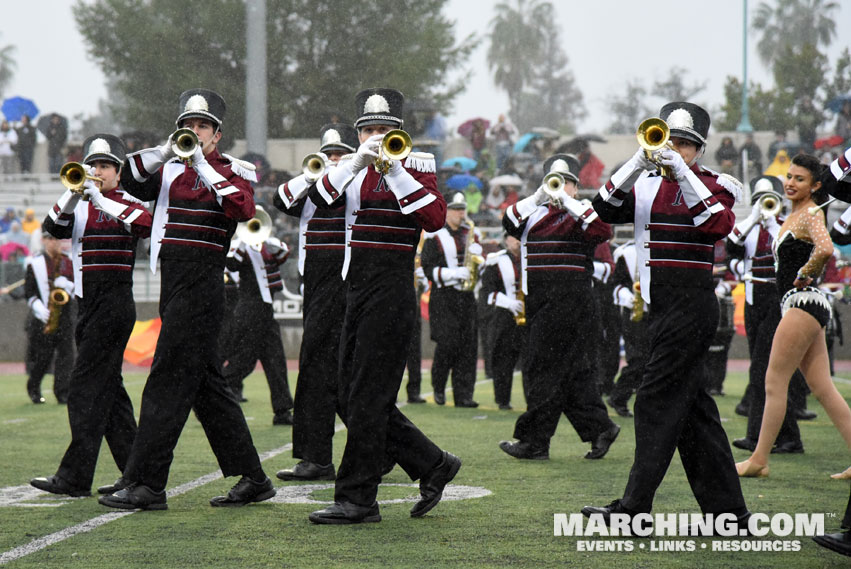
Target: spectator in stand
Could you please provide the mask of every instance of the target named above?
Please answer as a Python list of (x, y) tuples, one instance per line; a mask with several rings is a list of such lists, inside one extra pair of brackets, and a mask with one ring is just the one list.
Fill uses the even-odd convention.
[(496, 161), (496, 165), (497, 171), (502, 171), (511, 153), (513, 143), (518, 134), (518, 131), (514, 124), (504, 114), (500, 114), (497, 123), (491, 127), (491, 134), (495, 141)]
[(835, 129), (837, 135), (843, 138), (844, 143), (840, 146), (847, 147), (851, 144), (851, 101), (846, 101), (837, 115), (837, 121)]
[(16, 220), (11, 223), (9, 231), (5, 232), (0, 238), (0, 242), (4, 243), (16, 243), (28, 248), (30, 241), (30, 235), (22, 231), (20, 220)]
[[(739, 150), (739, 156), (740, 160), (744, 159), (743, 153), (747, 150), (747, 164), (740, 163), (739, 174), (739, 179), (743, 180), (752, 178), (759, 173), (763, 171), (762, 154), (760, 147), (755, 143), (753, 133), (748, 133), (743, 144)], [(745, 164), (747, 167), (747, 172), (744, 172)]]
[(36, 129), (31, 123), (31, 118), (27, 115), (23, 115), (20, 126), (16, 129), (17, 139), (17, 152), (21, 173), (31, 173), (34, 151), (36, 143)]
[(736, 169), (739, 159), (738, 151), (735, 146), (731, 137), (727, 136), (722, 139), (721, 144), (717, 150), (716, 149), (715, 157), (717, 165), (722, 172), (728, 174), (733, 175)]
[(786, 150), (788, 155), (789, 148), (789, 144), (786, 138), (786, 132), (783, 130), (777, 130), (775, 133), (775, 140), (771, 142), (768, 149), (767, 158), (769, 162), (773, 161), (780, 150)]
[(14, 208), (10, 206), (11, 207), (7, 207), (6, 212), (3, 218), (0, 218), (0, 233), (5, 233), (9, 231), (13, 222), (17, 222), (20, 223), (20, 219), (18, 218)]
[[(77, 144), (69, 145), (67, 149), (67, 153), (65, 157), (65, 162), (81, 162), (84, 157), (81, 146)], [(60, 169), (63, 162), (60, 159)]]
[[(46, 137), (48, 142), (48, 151), (49, 173), (58, 173), (63, 163), (63, 149), (67, 140), (67, 125), (60, 115), (53, 113), (51, 116), (50, 121), (47, 127)], [(80, 159), (82, 159), (82, 153), (80, 153)]]
[(487, 141), (486, 134), (486, 124), (480, 119), (475, 119), (472, 124), (472, 129), (469, 136), (473, 152), (473, 158), (477, 163), (482, 161), (482, 153), (486, 146)]
[(824, 119), (822, 114), (814, 105), (810, 96), (804, 96), (800, 102), (796, 114), (797, 127), (801, 152), (810, 153), (814, 152), (814, 145), (816, 138), (816, 133), (817, 127), (821, 124)]
[(0, 124), (0, 173), (10, 174), (15, 172), (15, 150), (18, 140), (16, 131), (10, 127), (8, 121), (4, 120)]
[(22, 230), (26, 233), (31, 235), (35, 231), (41, 229), (41, 223), (34, 215), (35, 211), (31, 208), (25, 209), (25, 216), (21, 223)]

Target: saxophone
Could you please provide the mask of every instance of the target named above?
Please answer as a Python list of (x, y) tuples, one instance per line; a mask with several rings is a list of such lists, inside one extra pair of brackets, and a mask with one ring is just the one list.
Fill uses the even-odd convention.
[(468, 280), (461, 281), (461, 291), (473, 291), (478, 281), (479, 273), (479, 266), (484, 263), (484, 259), (481, 255), (473, 254), (470, 250), (471, 246), (475, 243), (475, 225), (473, 221), (468, 218), (467, 222), (469, 226), (465, 248), (464, 263), (464, 267), (468, 269), (470, 275)]
[(642, 320), (644, 315), (644, 301), (641, 295), (641, 289), (640, 282), (637, 278), (633, 283), (633, 287), (634, 296), (630, 320), (633, 322), (638, 322)]
[(523, 302), (523, 308), (515, 317), (515, 322), (517, 326), (526, 326), (525, 295), (522, 288), (515, 283), (516, 292), (515, 295), (516, 300)]
[[(51, 287), (48, 297), (48, 302), (49, 318), (43, 329), (43, 334), (54, 334), (57, 330), (63, 307), (69, 302), (70, 296), (64, 289), (57, 287)], [(58, 275), (61, 266), (62, 256), (60, 252), (54, 261), (52, 274), (55, 276), (50, 281), (51, 286)]]

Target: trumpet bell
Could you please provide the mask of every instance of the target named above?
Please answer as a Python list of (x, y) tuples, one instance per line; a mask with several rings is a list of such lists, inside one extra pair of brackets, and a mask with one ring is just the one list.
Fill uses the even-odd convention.
[(761, 196), (759, 200), (760, 211), (762, 216), (766, 218), (775, 216), (780, 213), (782, 206), (780, 199), (772, 195)]
[(60, 177), (60, 181), (65, 187), (73, 192), (82, 193), (82, 188), (87, 179), (103, 182), (101, 178), (89, 175), (83, 165), (77, 162), (68, 162), (62, 166), (59, 173)]
[(254, 217), (244, 222), (239, 223), (234, 236), (253, 248), (259, 250), (264, 242), (271, 236), (272, 228), (272, 221), (270, 216), (262, 207), (258, 205)]
[(193, 130), (186, 128), (180, 128), (173, 133), (171, 137), (172, 141), (172, 149), (175, 155), (182, 160), (186, 160), (192, 157), (198, 145), (198, 140), (197, 136)]
[(409, 134), (403, 130), (399, 129), (395, 129), (386, 133), (381, 144), (383, 157), (389, 160), (401, 160), (408, 156), (412, 149), (412, 140)]
[(556, 199), (559, 191), (563, 189), (565, 185), (565, 181), (563, 176), (556, 172), (551, 172), (544, 177), (543, 182), (543, 186), (544, 192), (548, 195), (551, 200)]
[(302, 164), (302, 171), (305, 178), (312, 182), (314, 182), (322, 176), (326, 168), (327, 163), (326, 156), (322, 153), (311, 153), (304, 157)]
[(652, 152), (665, 147), (670, 137), (670, 128), (664, 120), (659, 118), (648, 118), (641, 122), (638, 127), (636, 135), (639, 144), (645, 151)]

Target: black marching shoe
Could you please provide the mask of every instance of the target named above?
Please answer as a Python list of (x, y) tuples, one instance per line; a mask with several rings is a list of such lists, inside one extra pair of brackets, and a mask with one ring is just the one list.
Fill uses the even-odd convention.
[(231, 489), (226, 496), (219, 496), (215, 497), (210, 500), (210, 505), (214, 507), (240, 507), (250, 503), (261, 502), (270, 499), (276, 495), (276, 490), (268, 476), (261, 482), (256, 482), (247, 476), (243, 476)]
[(468, 408), (476, 408), (479, 406), (478, 402), (471, 399), (455, 401), (455, 407)]
[(379, 510), (378, 503), (374, 502), (371, 506), (362, 506), (347, 502), (335, 502), (334, 504), (324, 509), (312, 512), (309, 516), (310, 523), (319, 524), (331, 524), (336, 525), (366, 523), (375, 523), (381, 521), (381, 516)]
[(632, 412), (630, 411), (625, 402), (618, 401), (614, 401), (612, 397), (610, 396), (606, 398), (606, 402), (619, 416), (628, 418), (633, 416)]
[(408, 405), (409, 404), (419, 404), (426, 403), (426, 400), (419, 395), (414, 395), (416, 396), (409, 396), (407, 400)]
[(43, 404), (45, 403), (45, 399), (41, 394), (40, 392), (36, 392), (30, 391), (32, 392), (28, 392), (28, 395), (33, 404)]
[(746, 405), (741, 402), (736, 405), (735, 410), (734, 412), (738, 415), (745, 417), (748, 417), (749, 413), (749, 406)]
[(606, 455), (610, 447), (618, 436), (621, 429), (618, 425), (615, 424), (609, 429), (598, 435), (598, 436), (592, 444), (592, 449), (585, 454), (584, 458), (589, 459), (601, 459)]
[(462, 464), (461, 460), (456, 456), (443, 450), (443, 456), (436, 466), (420, 478), (420, 490), (421, 498), (410, 511), (411, 517), (422, 517), (439, 503), (446, 485), (455, 477)]
[(112, 494), (129, 486), (131, 482), (122, 476), (117, 479), (113, 484), (101, 486), (96, 489), (99, 494)]
[(287, 410), (275, 414), (273, 418), (273, 425), (293, 425), (293, 416), (291, 410)]
[(30, 481), (30, 485), (38, 489), (54, 494), (67, 495), (73, 497), (86, 497), (91, 496), (91, 491), (88, 489), (74, 487), (68, 482), (56, 475), (46, 477), (41, 477), (35, 478)]
[(796, 441), (785, 441), (781, 443), (777, 443), (771, 450), (771, 454), (804, 454), (804, 447), (802, 441), (798, 440)]
[(812, 538), (818, 545), (822, 546), (842, 555), (851, 556), (851, 529), (847, 529), (838, 533), (815, 536)]
[(334, 464), (330, 463), (324, 466), (313, 462), (305, 461), (301, 461), (292, 468), (281, 470), (276, 473), (277, 478), (288, 481), (336, 480)]
[(581, 509), (582, 514), (587, 517), (596, 514), (602, 515), (604, 521), (608, 524), (610, 523), (612, 514), (625, 514), (632, 517), (638, 513), (623, 506), (620, 499), (616, 499), (609, 504), (602, 507), (586, 506)]
[(539, 447), (535, 446), (530, 443), (522, 441), (501, 441), (498, 446), (502, 451), (518, 459), (537, 460), (549, 460), (548, 447)]
[(509, 403), (505, 403), (503, 404), (499, 404), (498, 408), (500, 409), (498, 410), (503, 410), (508, 411), (513, 410), (513, 408)]
[(446, 400), (445, 397), (445, 393), (435, 391), (433, 395), (434, 400), (437, 405), (445, 405)]
[(140, 484), (135, 483), (112, 494), (103, 495), (98, 498), (98, 502), (102, 505), (114, 508), (123, 509), (160, 510), (164, 510), (168, 509), (165, 491), (154, 491), (150, 487)]
[(743, 450), (747, 450), (753, 452), (756, 447), (757, 441), (754, 440), (748, 437), (741, 438), (732, 440), (732, 446)]
[(818, 416), (816, 412), (810, 411), (806, 409), (796, 409), (794, 412), (796, 419), (800, 421), (808, 421), (816, 419)]

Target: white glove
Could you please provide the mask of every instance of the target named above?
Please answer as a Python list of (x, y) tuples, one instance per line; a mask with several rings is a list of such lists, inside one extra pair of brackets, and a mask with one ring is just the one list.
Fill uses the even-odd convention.
[(536, 190), (532, 197), (536, 206), (544, 205), (549, 199), (549, 195), (545, 191), (542, 183)]
[(658, 168), (656, 164), (649, 159), (648, 159), (644, 149), (640, 147), (629, 161), (632, 165), (641, 169), (649, 171), (653, 171)]
[[(167, 140), (163, 145), (155, 147), (155, 149), (161, 156), (163, 163), (167, 161), (175, 155), (173, 150), (172, 143), (172, 135), (170, 134)], [(198, 146), (200, 147), (200, 142)]]
[(355, 156), (351, 161), (352, 173), (355, 174), (367, 167), (378, 157), (379, 146), (384, 135), (373, 135), (360, 145)]
[(760, 220), (762, 211), (758, 200), (753, 206), (750, 214), (747, 219), (748, 221), (757, 222)]
[(50, 316), (50, 312), (40, 300), (37, 299), (33, 302), (32, 307), (33, 315), (39, 320), (44, 323), (48, 321)]
[(59, 275), (54, 281), (54, 287), (61, 288), (65, 290), (69, 295), (74, 293), (74, 283), (64, 276)]
[(424, 273), (424, 270), (421, 266), (416, 268), (414, 273), (418, 286), (423, 288), (423, 292), (428, 291), (430, 286), (429, 282)]
[(470, 276), (469, 270), (465, 267), (458, 267), (456, 268), (443, 268), (435, 269), (435, 273), (439, 273), (440, 279), (445, 286), (453, 285), (465, 280), (468, 280)]
[(510, 298), (505, 293), (497, 293), (495, 302), (495, 306), (509, 310), (515, 317), (522, 312), (524, 308), (524, 302), (520, 300)]
[(481, 244), (475, 242), (471, 244), (469, 248), (469, 252), (473, 255), (477, 255), (481, 256), (482, 254), (482, 248)]
[(91, 200), (94, 204), (101, 196), (101, 191), (93, 180), (87, 179), (84, 184), (83, 189), (83, 193), (85, 198)]
[(617, 289), (617, 295), (616, 304), (621, 307), (630, 308), (633, 306), (635, 295), (627, 286), (622, 286)]
[(192, 156), (191, 159), (194, 166), (204, 164), (208, 164), (205, 156), (203, 152), (202, 146), (199, 141), (199, 145), (196, 145), (195, 151)]
[(285, 252), (288, 250), (287, 246), (276, 237), (269, 237), (266, 241), (267, 249), (270, 254), (275, 255), (281, 252)]
[(763, 227), (773, 235), (777, 234), (777, 230), (779, 230), (779, 224), (775, 216), (770, 216), (763, 219), (762, 222)]
[(666, 148), (658, 152), (662, 164), (669, 167), (672, 171), (677, 179), (680, 180), (684, 178), (689, 170), (681, 155), (677, 152), (669, 148)]

